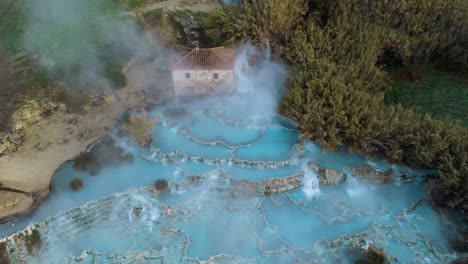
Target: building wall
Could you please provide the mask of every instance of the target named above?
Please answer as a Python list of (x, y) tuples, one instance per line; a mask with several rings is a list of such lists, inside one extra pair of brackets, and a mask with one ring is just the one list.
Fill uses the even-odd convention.
[[(174, 84), (174, 90), (175, 96), (187, 96), (209, 94), (211, 93), (216, 94), (228, 93), (234, 91), (234, 74), (233, 70), (172, 70), (172, 76)], [(214, 79), (214, 75), (216, 72), (218, 75), (218, 79)], [(190, 78), (186, 78), (186, 73), (190, 73)]]

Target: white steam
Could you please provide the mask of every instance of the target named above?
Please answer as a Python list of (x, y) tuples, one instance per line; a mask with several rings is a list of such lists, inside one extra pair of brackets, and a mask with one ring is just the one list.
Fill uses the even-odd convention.
[[(134, 19), (125, 14), (113, 0), (26, 0), (27, 20), (23, 36), (25, 49), (40, 56), (42, 61), (47, 67), (50, 73), (72, 83), (74, 87), (103, 88), (111, 88), (115, 86), (109, 73), (110, 64), (124, 64), (133, 56), (140, 56), (157, 58), (162, 50), (151, 44), (145, 33), (141, 31)], [(112, 69), (114, 73), (122, 68)]]
[(237, 99), (247, 107), (250, 112), (250, 117), (257, 119), (269, 118), (276, 115), (276, 109), (281, 97), (284, 87), (284, 83), (287, 77), (287, 70), (281, 65), (272, 61), (270, 57), (270, 50), (260, 51), (251, 45), (247, 44), (240, 49), (236, 59), (235, 69), (236, 93)]

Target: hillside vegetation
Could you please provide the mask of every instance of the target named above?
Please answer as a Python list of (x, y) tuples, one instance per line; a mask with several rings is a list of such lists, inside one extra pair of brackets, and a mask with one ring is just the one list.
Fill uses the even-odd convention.
[(310, 0), (245, 0), (243, 4), (236, 6), (227, 6), (212, 13), (205, 21), (205, 33), (217, 45), (242, 40), (248, 40), (259, 45), (269, 44), (275, 55), (292, 65), (292, 73), (288, 82), (288, 92), (280, 104), (279, 111), (298, 122), (304, 134), (330, 150), (345, 147), (352, 151), (371, 156), (382, 156), (391, 162), (404, 163), (414, 167), (439, 169), (441, 175), (432, 185), (431, 196), (435, 204), (468, 210), (468, 129), (457, 123), (418, 112), (400, 105), (385, 104), (384, 95), (393, 85), (385, 69), (392, 67), (406, 67), (416, 64), (432, 63), (453, 71), (468, 72), (468, 2), (461, 0), (447, 1), (439, 0), (377, 1), (355, 0), (336, 0), (332, 1)]
[(410, 76), (404, 76), (408, 75), (408, 71), (404, 69), (395, 71), (390, 73), (394, 82), (394, 88), (386, 92), (385, 97), (386, 103), (393, 104), (401, 104), (406, 107), (413, 107), (417, 112), (428, 113), (435, 117), (446, 118), (454, 120), (460, 120), (466, 128), (468, 125), (468, 79), (468, 75), (456, 74), (440, 70), (429, 65), (430, 66), (418, 67), (414, 70), (410, 71)]

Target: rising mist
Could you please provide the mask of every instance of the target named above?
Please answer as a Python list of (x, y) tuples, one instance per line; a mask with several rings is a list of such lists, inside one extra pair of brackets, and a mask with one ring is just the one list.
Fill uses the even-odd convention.
[(24, 49), (40, 56), (42, 64), (46, 65), (50, 73), (55, 77), (62, 78), (74, 87), (80, 88), (109, 89), (124, 85), (122, 73), (123, 66), (134, 56), (148, 60), (156, 60), (161, 58), (162, 45), (152, 42), (149, 34), (144, 32), (131, 13), (124, 10), (111, 0), (48, 0), (40, 1), (30, 0), (25, 3), (27, 10), (27, 21), (24, 31)]

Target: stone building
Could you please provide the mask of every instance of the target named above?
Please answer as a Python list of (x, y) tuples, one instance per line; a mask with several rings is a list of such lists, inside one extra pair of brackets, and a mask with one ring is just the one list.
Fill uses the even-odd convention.
[(195, 48), (185, 56), (176, 62), (171, 68), (174, 87), (174, 92), (175, 96), (189, 96), (211, 94), (219, 94), (230, 93), (235, 89), (234, 78), (235, 55), (233, 49), (221, 47), (215, 48)]

